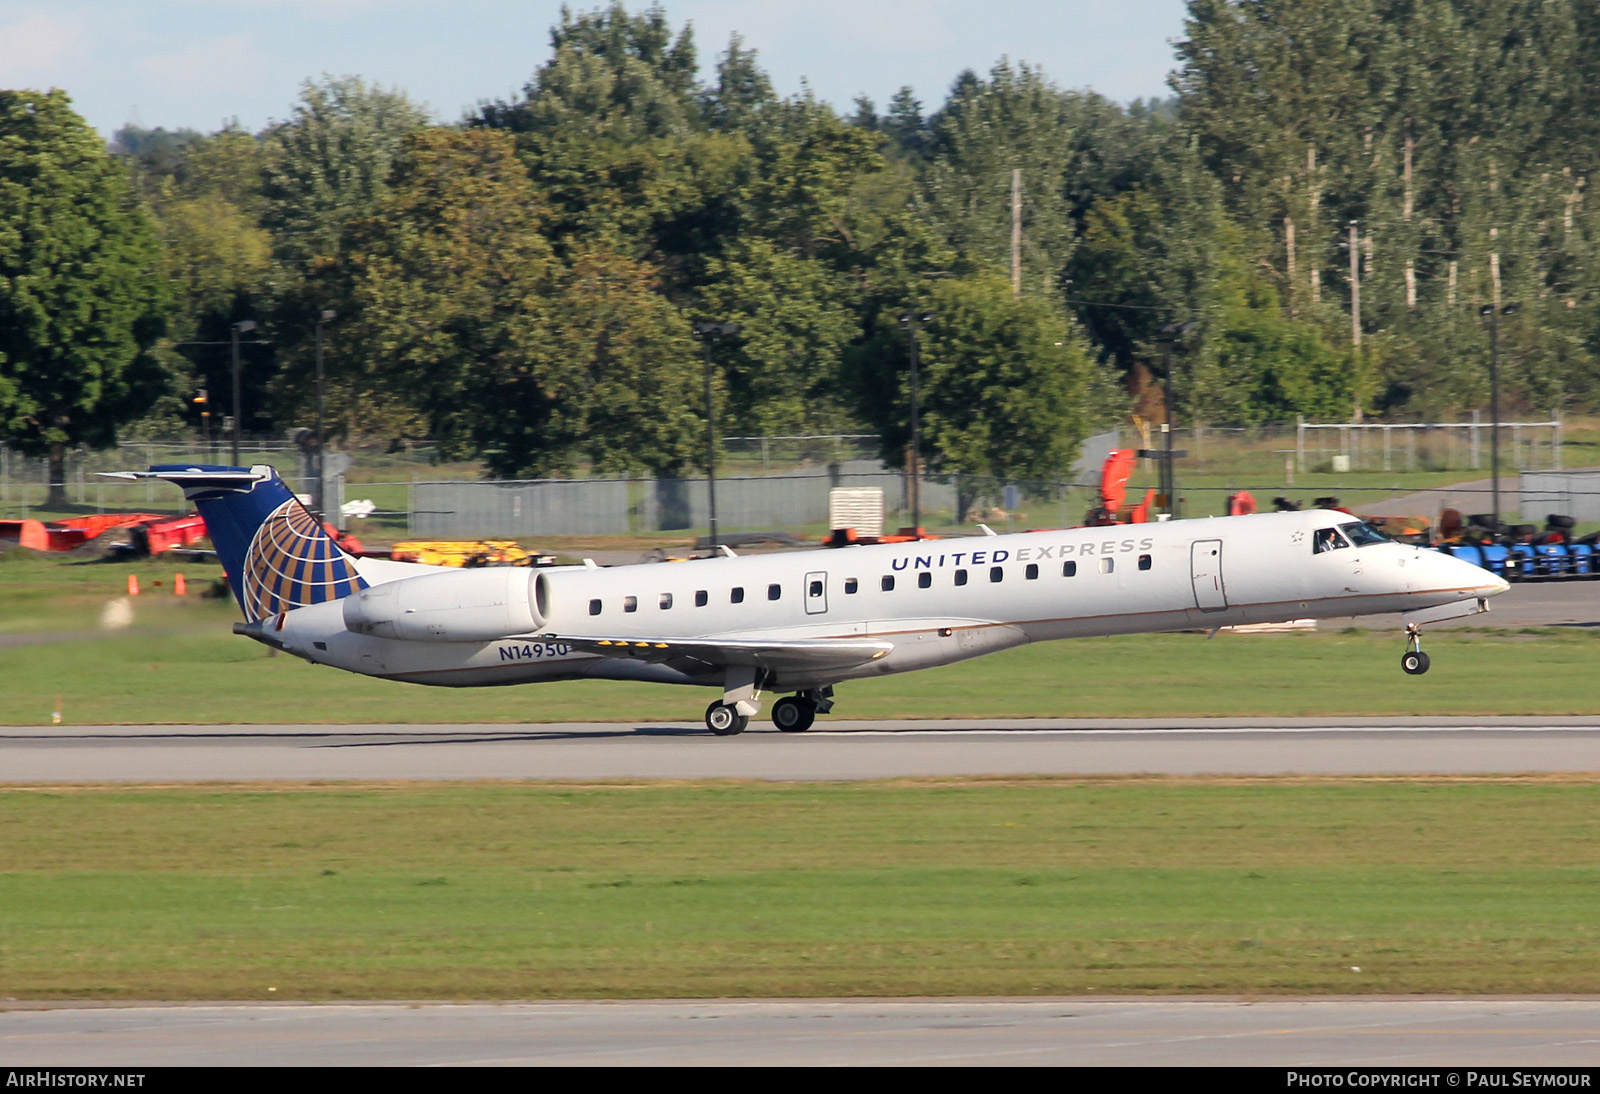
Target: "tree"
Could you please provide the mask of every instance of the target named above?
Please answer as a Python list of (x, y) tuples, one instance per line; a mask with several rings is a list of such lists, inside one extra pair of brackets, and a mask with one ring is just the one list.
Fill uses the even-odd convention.
[[(1015, 479), (1046, 479), (1069, 471), (1095, 407), (1095, 366), (1065, 316), (1043, 296), (1013, 296), (1009, 279), (993, 274), (977, 274), (968, 278), (937, 282), (913, 309), (936, 313), (919, 334), (922, 460), (929, 473)], [(907, 337), (895, 310), (878, 315), (873, 336), (852, 354), (872, 423), (880, 433), (884, 461), (899, 466), (910, 439), (910, 383)]]
[(719, 61), (717, 69), (717, 87), (702, 92), (700, 102), (701, 113), (710, 128), (723, 131), (738, 130), (749, 126), (761, 110), (776, 100), (769, 77), (757, 62), (757, 51), (744, 48), (742, 36), (733, 34), (727, 51)]
[[(188, 422), (198, 428), (201, 407), (187, 396), (197, 388), (211, 393), (213, 406), (222, 407), (232, 383), (228, 346), (207, 343), (227, 342), (232, 321), (257, 315), (271, 281), (273, 238), (260, 226), (263, 153), (261, 141), (232, 126), (210, 135), (193, 134), (170, 161), (159, 161), (160, 174), (142, 152), (125, 158), (141, 188), (163, 250), (163, 266), (175, 298), (167, 321), (171, 341), (157, 346), (157, 354), (169, 376), (168, 393), (135, 428), (160, 435)], [(252, 346), (242, 399), (258, 426), (268, 423), (258, 349)], [(125, 129), (117, 142), (126, 147), (131, 139)]]
[[(314, 332), (318, 316), (324, 309), (348, 314), (356, 271), (348, 258), (347, 237), (355, 225), (376, 216), (390, 190), (390, 180), (406, 138), (426, 125), (427, 113), (398, 90), (382, 88), (354, 77), (324, 77), (320, 82), (306, 81), (291, 119), (270, 127), (262, 136), (265, 157), (261, 223), (272, 235), (276, 263), (264, 326), (273, 344), (273, 366), (250, 369), (251, 382), (270, 385), (279, 418), (306, 411), (311, 386), (304, 382), (314, 360)], [(393, 429), (396, 423), (375, 412), (390, 404), (376, 397), (362, 404), (367, 413), (345, 424), (363, 429)], [(327, 368), (341, 377), (360, 376), (363, 362), (334, 351), (327, 355)]]
[(405, 137), (428, 122), (427, 113), (397, 90), (386, 90), (353, 76), (305, 82), (292, 118), (269, 129), (264, 136), (269, 156), (265, 172), (263, 225), (273, 232), (279, 255), (295, 274), (303, 275), (339, 254), (341, 233), (351, 221), (371, 216), (388, 191), (389, 177)]
[[(586, 458), (593, 469), (613, 473), (646, 471), (665, 476), (678, 475), (703, 459), (704, 407), (700, 353), (685, 317), (660, 294), (657, 270), (645, 264), (602, 249), (576, 254), (561, 294), (553, 303), (551, 362), (563, 395), (563, 421), (574, 452)], [(530, 432), (515, 415), (503, 415), (505, 452), (515, 452)]]
[(835, 432), (852, 418), (842, 399), (840, 364), (844, 347), (860, 332), (859, 318), (850, 306), (846, 283), (824, 262), (781, 251), (765, 240), (753, 239), (736, 246), (729, 255), (709, 261), (703, 295), (703, 314), (740, 325), (738, 336), (718, 342), (716, 350), (729, 391), (728, 419), (742, 431), (772, 435)]
[(546, 211), (508, 134), (492, 129), (433, 129), (411, 138), (382, 211), (352, 242), (357, 279), (352, 318), (338, 336), (371, 358), (375, 371), (358, 383), (362, 399), (381, 399), (391, 419), (414, 413), (450, 455), (482, 457), (493, 474), (506, 477), (569, 472), (583, 462), (598, 471), (675, 473), (698, 456), (702, 415), (697, 351), (684, 318), (659, 293), (653, 268), (613, 252), (586, 249), (573, 256), (570, 269), (559, 260), (542, 231)]
[(971, 268), (1011, 272), (1012, 172), (1020, 170), (1024, 197), (1022, 220), (1024, 283), (1037, 290), (1053, 280), (1070, 252), (1073, 230), (1062, 186), (1075, 128), (1071, 96), (1063, 94), (1037, 68), (1000, 61), (985, 82), (968, 71), (958, 80), (949, 100), (932, 120), (932, 143), (923, 183), (928, 214)]
[(720, 185), (705, 178), (718, 175), (729, 151), (740, 147), (736, 139), (704, 133), (694, 90), (695, 54), (691, 30), (685, 28), (674, 38), (659, 5), (631, 16), (619, 1), (605, 10), (574, 15), (563, 7), (561, 24), (551, 30), (552, 58), (535, 72), (520, 101), (484, 104), (474, 123), (513, 132), (536, 185), (551, 204), (550, 231), (560, 250), (596, 243), (642, 255), (654, 244), (654, 228)]
[(0, 91), (0, 426), (7, 441), (29, 454), (50, 457), (50, 505), (64, 504), (64, 464), (67, 445), (107, 446), (115, 442), (117, 427), (142, 412), (158, 395), (162, 376), (149, 351), (162, 331), (166, 297), (155, 236), (135, 201), (121, 165), (108, 155), (99, 136), (74, 112), (64, 91)]
[(523, 370), (537, 376), (549, 362), (548, 298), (557, 286), (557, 264), (540, 228), (542, 208), (508, 135), (491, 130), (437, 129), (417, 131), (408, 141), (380, 215), (360, 225), (350, 241), (355, 276), (350, 311), (334, 329), (340, 351), (328, 398), (334, 416), (401, 423), (416, 418), (448, 457), (473, 456), (507, 413), (526, 414), (530, 429), (547, 429), (549, 415), (526, 402), (510, 408), (493, 379)]

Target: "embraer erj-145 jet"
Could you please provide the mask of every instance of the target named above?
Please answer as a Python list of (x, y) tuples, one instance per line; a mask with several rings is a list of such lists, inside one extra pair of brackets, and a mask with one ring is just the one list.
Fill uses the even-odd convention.
[(704, 719), (715, 735), (739, 734), (768, 690), (792, 693), (773, 704), (770, 718), (783, 731), (803, 731), (833, 706), (833, 687), (843, 681), (942, 665), (1036, 641), (1400, 612), (1407, 631), (1404, 671), (1427, 672), (1419, 626), (1480, 611), (1508, 584), (1482, 568), (1440, 553), (1395, 543), (1346, 513), (1319, 510), (1035, 532), (700, 560), (676, 564), (460, 569), (351, 557), (340, 550), (270, 467), (160, 466), (121, 477), (157, 477), (180, 486), (202, 514), (246, 619), (234, 631), (309, 661), (376, 677), (446, 687), (594, 678), (700, 685), (721, 690)]

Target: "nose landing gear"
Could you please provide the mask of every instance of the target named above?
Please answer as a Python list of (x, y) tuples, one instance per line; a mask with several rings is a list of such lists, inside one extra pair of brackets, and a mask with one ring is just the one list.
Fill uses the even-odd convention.
[(1427, 672), (1431, 663), (1429, 656), (1421, 650), (1420, 627), (1416, 624), (1406, 624), (1408, 649), (1402, 656), (1401, 663), (1403, 671), (1411, 675), (1420, 675)]

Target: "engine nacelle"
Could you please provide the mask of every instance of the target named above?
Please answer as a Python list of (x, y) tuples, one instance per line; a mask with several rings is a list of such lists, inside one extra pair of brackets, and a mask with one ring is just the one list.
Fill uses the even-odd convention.
[(425, 575), (372, 586), (343, 600), (343, 619), (348, 630), (371, 636), (412, 641), (443, 642), (485, 642), (508, 636), (536, 632), (544, 623), (545, 613), (539, 602), (540, 575), (526, 568), (496, 567)]

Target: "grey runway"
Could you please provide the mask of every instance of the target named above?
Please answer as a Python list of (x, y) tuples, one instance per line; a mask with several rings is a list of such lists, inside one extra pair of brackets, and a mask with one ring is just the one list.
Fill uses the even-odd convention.
[(1600, 1001), (1592, 999), (1204, 1000), (1154, 999), (739, 1001), (426, 1005), (211, 1005), (29, 1010), (0, 1013), (0, 1057), (11, 1067), (43, 1066), (340, 1065), (554, 1066), (559, 1065), (1023, 1066), (1030, 1065), (1481, 1067), (1593, 1067), (1600, 1058)]
[(686, 778), (834, 780), (927, 776), (1119, 774), (1218, 775), (1484, 774), (1600, 771), (1600, 717), (1469, 719), (1231, 719), (912, 721), (829, 721), (804, 734), (781, 734), (766, 726), (732, 738), (714, 738), (698, 725), (590, 723), (526, 725), (433, 725), (111, 726), (0, 730), (0, 782), (176, 782), (221, 781)]

